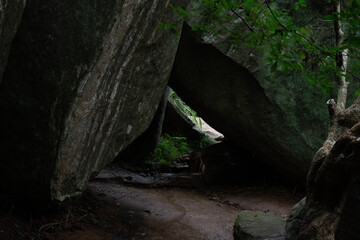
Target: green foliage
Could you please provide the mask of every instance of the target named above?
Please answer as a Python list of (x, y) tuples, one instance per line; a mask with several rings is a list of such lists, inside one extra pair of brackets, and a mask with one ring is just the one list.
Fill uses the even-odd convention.
[(17, 224), (14, 224), (14, 230), (17, 234), (23, 238), (25, 238), (25, 236), (23, 232), (23, 230), (21, 226)]
[[(303, 71), (306, 67), (309, 71), (304, 75), (309, 82), (318, 86), (325, 92), (332, 88), (333, 80), (344, 75), (344, 66), (339, 66), (337, 59), (342, 50), (349, 49), (348, 56), (352, 60), (348, 62), (347, 72), (345, 76), (348, 80), (354, 80), (360, 71), (359, 51), (360, 47), (360, 0), (350, 0), (343, 4), (341, 13), (334, 12), (325, 16), (323, 21), (329, 23), (340, 20), (343, 28), (346, 32), (344, 41), (336, 43), (335, 39), (325, 43), (316, 38), (318, 29), (313, 26), (300, 26), (295, 23), (292, 17), (293, 13), (306, 7), (306, 0), (294, 0), (289, 2), (289, 7), (285, 9), (278, 6), (276, 0), (202, 0), (202, 4), (197, 8), (190, 11), (206, 16), (206, 20), (194, 26), (193, 30), (205, 31), (211, 34), (227, 34), (233, 43), (243, 44), (265, 52), (267, 56), (265, 60), (269, 62), (271, 73), (279, 70), (287, 72), (294, 71)], [(190, 14), (184, 10), (173, 7), (173, 11), (182, 18), (186, 18)], [(172, 28), (170, 24), (162, 26)]]
[(182, 156), (187, 153), (191, 152), (191, 149), (187, 140), (185, 137), (179, 137), (171, 136), (167, 134), (166, 134), (161, 137), (161, 138), (155, 150), (151, 153), (150, 158), (146, 160), (146, 163), (152, 164), (156, 164), (171, 165), (176, 158)]
[(202, 135), (200, 138), (199, 142), (197, 142), (194, 144), (197, 148), (201, 148), (201, 149), (215, 144), (216, 142), (215, 140), (205, 135)]
[[(159, 29), (163, 29), (167, 28), (170, 29), (171, 33), (173, 33), (175, 35), (179, 35), (178, 28), (177, 24), (168, 22), (169, 21), (160, 21), (158, 27)], [(183, 18), (189, 15), (188, 14), (185, 10), (181, 8), (177, 8), (175, 7), (171, 4), (167, 5), (174, 10), (172, 11), (182, 18)]]
[(178, 31), (178, 27), (175, 23), (171, 23), (167, 21), (161, 22), (163, 21), (160, 21), (158, 27), (160, 29), (168, 29), (172, 32), (171, 33), (177, 36), (179, 35)]
[(190, 118), (200, 129), (202, 128), (202, 124), (201, 120), (198, 119), (198, 117), (197, 113), (186, 104), (172, 89), (170, 89), (169, 98), (170, 101), (176, 105), (179, 110), (180, 110), (186, 115), (192, 117)]
[(354, 94), (359, 95), (360, 95), (360, 89), (357, 89), (356, 93)]

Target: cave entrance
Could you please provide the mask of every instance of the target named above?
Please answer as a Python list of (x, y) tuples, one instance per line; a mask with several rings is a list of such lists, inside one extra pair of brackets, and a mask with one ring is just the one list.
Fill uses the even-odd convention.
[[(159, 141), (157, 147), (150, 157), (155, 163), (164, 162), (162, 171), (176, 173), (185, 171), (195, 177), (198, 173), (202, 177), (195, 181), (199, 181), (203, 184), (234, 184), (254, 182), (258, 184), (266, 184), (267, 173), (262, 169), (252, 154), (234, 142), (225, 138), (223, 134), (219, 132), (212, 127), (190, 106), (186, 103), (182, 99), (173, 89), (169, 88), (167, 93), (169, 94), (164, 119), (162, 126), (162, 133)], [(194, 184), (193, 180), (190, 184)]]
[(172, 89), (167, 87), (164, 92), (163, 100), (160, 103), (156, 114), (148, 129), (121, 153), (114, 162), (118, 166), (135, 174), (140, 174), (144, 177), (149, 177), (162, 180), (155, 185), (174, 186), (181, 176), (182, 181), (181, 186), (196, 187), (205, 185), (224, 184), (230, 185), (237, 184), (241, 184), (246, 185), (251, 184), (264, 186), (269, 183), (274, 181), (273, 173), (263, 166), (263, 164), (255, 158), (253, 154), (242, 147), (237, 143), (224, 137), (224, 135), (213, 128), (190, 106)]
[(123, 151), (115, 160), (115, 164), (138, 173), (142, 172), (145, 176), (153, 176), (159, 173), (176, 173), (187, 172), (200, 173), (205, 170), (204, 164), (199, 156), (201, 151), (213, 145), (220, 144), (225, 139), (224, 135), (213, 128), (202, 118), (190, 106), (186, 104), (174, 90), (169, 87), (165, 88), (163, 96), (156, 113), (148, 129)]
[[(174, 240), (193, 239), (232, 239), (236, 232), (239, 213), (248, 217), (254, 216), (255, 220), (268, 215), (272, 218), (270, 225), (278, 225), (281, 232), (285, 224), (283, 218), (294, 204), (302, 197), (285, 188), (271, 186), (266, 182), (268, 173), (257, 161), (253, 155), (206, 125), (205, 121), (192, 109), (173, 91), (169, 91), (170, 96), (167, 105), (164, 118), (158, 112), (148, 130), (123, 152), (129, 154), (118, 157), (116, 166), (112, 165), (100, 173), (90, 185), (90, 190), (98, 196), (98, 202), (100, 206), (97, 210), (96, 216), (106, 216), (112, 229), (126, 229), (126, 239), (170, 239)], [(161, 133), (156, 150), (149, 151), (149, 145), (153, 145), (158, 134), (159, 119), (163, 119)], [(270, 230), (271, 234), (278, 234), (278, 230)]]

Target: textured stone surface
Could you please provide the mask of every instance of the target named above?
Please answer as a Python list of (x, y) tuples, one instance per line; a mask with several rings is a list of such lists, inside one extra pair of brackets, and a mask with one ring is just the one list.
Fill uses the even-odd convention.
[[(237, 63), (212, 46), (198, 43), (191, 37), (192, 33), (184, 29), (175, 62), (170, 84), (183, 98), (187, 102), (213, 127), (223, 133), (225, 137), (232, 139), (252, 152), (258, 158), (262, 158), (283, 174), (298, 180), (303, 178), (307, 170), (307, 165), (303, 166), (302, 162), (306, 160), (310, 161), (310, 156), (315, 149), (311, 149), (300, 135), (285, 120), (281, 110), (271, 102), (255, 78), (248, 70)], [(299, 145), (306, 148), (299, 148)]]
[[(356, 240), (360, 239), (360, 231), (359, 227), (360, 217), (360, 183), (359, 181), (352, 186), (347, 198), (340, 220), (336, 233), (336, 239), (341, 240), (345, 240), (349, 239)], [(304, 208), (306, 200), (305, 198), (292, 207), (288, 219), (286, 223), (286, 240), (292, 240), (296, 239), (299, 234), (300, 229), (302, 225), (302, 221), (305, 217), (306, 211)]]
[(285, 228), (286, 230), (286, 240), (293, 240), (297, 238), (301, 225), (303, 219), (305, 215), (304, 207), (306, 202), (306, 197), (305, 197), (295, 205), (292, 208), (287, 219)]
[[(289, 179), (304, 183), (307, 171), (313, 156), (326, 137), (329, 122), (326, 101), (334, 96), (333, 91), (325, 95), (317, 88), (310, 84), (297, 72), (289, 73), (277, 72), (271, 73), (269, 64), (264, 59), (264, 54), (246, 46), (230, 44), (228, 36), (194, 33), (189, 30), (187, 34), (183, 34), (177, 55), (170, 85), (189, 104), (208, 122), (227, 137), (236, 140), (263, 160)], [(322, 13), (310, 4), (310, 8), (294, 17), (298, 19), (305, 15), (309, 16), (304, 24), (309, 24)], [(192, 26), (204, 18), (200, 15), (195, 15), (186, 21)], [(332, 31), (326, 31), (318, 37), (326, 39), (332, 37), (327, 34)], [(192, 1), (193, 7), (200, 1)], [(323, 26), (325, 30), (327, 26)]]
[(241, 211), (236, 220), (234, 227), (234, 240), (265, 240), (267, 239), (272, 240), (284, 240), (285, 230), (285, 222), (282, 217), (282, 216), (271, 213), (267, 213), (256, 211), (243, 210), (245, 211)]
[(8, 55), (13, 38), (15, 35), (22, 16), (23, 10), (25, 6), (26, 0), (0, 0), (0, 82), (1, 84), (2, 75), (7, 63)]
[(338, 230), (336, 234), (336, 239), (341, 240), (351, 239), (354, 240), (360, 240), (360, 230), (359, 226), (360, 220), (360, 181), (358, 180), (356, 184), (350, 190), (341, 216), (339, 225)]
[(0, 147), (0, 186), (8, 192), (46, 199), (51, 198), (60, 200), (80, 193), (86, 185), (89, 178), (101, 169), (148, 127), (156, 110), (171, 69), (179, 38), (166, 31), (157, 28), (159, 19), (164, 17), (171, 21), (176, 20), (171, 10), (166, 8), (167, 1), (157, 0), (144, 0), (140, 1), (126, 0), (108, 0), (104, 1), (72, 0), (33, 0), (28, 2), (18, 34), (10, 54), (8, 67), (4, 75), (0, 100), (0, 124), (1, 128)]
[(151, 123), (148, 128), (119, 154), (114, 160), (115, 163), (119, 163), (120, 165), (129, 163), (133, 166), (138, 166), (140, 169), (144, 164), (144, 159), (150, 156), (150, 155), (155, 149), (161, 136), (162, 130), (163, 121), (165, 114), (167, 104), (168, 100), (169, 91), (167, 87), (166, 87), (158, 107), (155, 115), (153, 118)]

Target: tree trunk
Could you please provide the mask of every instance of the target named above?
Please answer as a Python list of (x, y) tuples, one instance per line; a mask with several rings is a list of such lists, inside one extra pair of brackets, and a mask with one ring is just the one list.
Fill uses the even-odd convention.
[(329, 101), (332, 120), (328, 138), (316, 154), (313, 160), (307, 179), (307, 200), (304, 209), (305, 213), (297, 240), (334, 240), (340, 218), (349, 189), (360, 176), (360, 96), (350, 108), (336, 114), (333, 110), (335, 106), (333, 101)]
[[(332, 99), (328, 101), (328, 106), (331, 123), (327, 139), (315, 155), (307, 179), (307, 196), (306, 203), (303, 210), (304, 215), (297, 239), (300, 240), (334, 240), (337, 229), (347, 196), (349, 190), (351, 186), (360, 177), (360, 96), (352, 106), (346, 109), (346, 103), (348, 83), (346, 80), (346, 71), (348, 60), (348, 49), (336, 52), (336, 67), (340, 70), (336, 80), (338, 84), (338, 96), (337, 103)], [(334, 31), (336, 38), (336, 46), (341, 46), (344, 34), (342, 30), (339, 16), (341, 12), (340, 0), (333, 0), (334, 12), (338, 13), (334, 22)]]

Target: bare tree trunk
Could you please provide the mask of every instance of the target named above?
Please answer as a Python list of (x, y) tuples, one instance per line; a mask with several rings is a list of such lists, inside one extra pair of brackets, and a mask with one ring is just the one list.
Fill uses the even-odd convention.
[[(337, 60), (337, 67), (341, 69), (341, 76), (337, 77), (338, 89), (338, 96), (337, 103), (332, 99), (328, 101), (328, 105), (331, 122), (327, 139), (315, 155), (307, 179), (307, 199), (304, 208), (305, 214), (302, 225), (298, 236), (298, 240), (334, 240), (339, 221), (350, 186), (359, 178), (360, 174), (360, 96), (352, 106), (347, 109), (345, 107), (346, 103), (348, 83), (345, 76), (346, 72), (348, 50), (338, 51), (336, 56)], [(338, 15), (337, 19), (334, 23), (334, 27), (337, 47), (341, 45), (344, 35)], [(340, 1), (334, 0), (333, 3), (335, 12), (340, 13)]]
[[(312, 168), (313, 174), (308, 176), (308, 184), (307, 201), (304, 208), (306, 213), (301, 228), (298, 239), (305, 240), (317, 239), (321, 240), (334, 239), (337, 228), (347, 195), (349, 189), (359, 177), (360, 173), (360, 125), (359, 121), (360, 111), (360, 99), (358, 99), (356, 104), (352, 106), (357, 116), (357, 123), (352, 127), (344, 132), (339, 138), (331, 149), (326, 153), (323, 151), (315, 156), (314, 160), (317, 164), (313, 164)], [(352, 122), (354, 119), (343, 118)]]
[(301, 211), (301, 222), (300, 226), (292, 226), (296, 229), (289, 229), (292, 235), (290, 240), (332, 240), (336, 239), (336, 233), (348, 192), (351, 187), (360, 177), (360, 95), (352, 106), (338, 114), (334, 115), (335, 104), (334, 100), (329, 101), (329, 109), (332, 117), (328, 138), (323, 145), (315, 155), (307, 179), (307, 196), (305, 205)]

